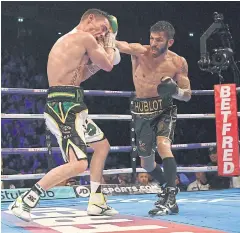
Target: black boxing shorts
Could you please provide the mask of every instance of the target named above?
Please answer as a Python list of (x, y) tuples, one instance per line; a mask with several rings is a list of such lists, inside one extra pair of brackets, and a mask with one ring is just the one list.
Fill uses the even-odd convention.
[(141, 157), (148, 157), (155, 154), (156, 146), (156, 137), (159, 136), (168, 138), (172, 142), (174, 138), (174, 131), (176, 126), (177, 112), (177, 107), (173, 103), (172, 98), (166, 98), (162, 99), (158, 97), (148, 98), (144, 99), (136, 98), (132, 100), (131, 105), (131, 111), (133, 115), (134, 125), (136, 137), (136, 142), (138, 154)]
[(56, 137), (62, 153), (63, 158), (65, 162), (69, 162), (69, 152), (70, 148), (74, 151), (76, 156), (78, 160), (87, 159), (85, 135), (85, 122), (88, 115), (88, 111), (87, 107), (83, 101), (84, 94), (83, 90), (79, 87), (69, 86), (57, 86), (55, 87), (50, 87), (48, 91), (47, 101), (45, 107), (44, 116), (46, 124), (49, 129)]

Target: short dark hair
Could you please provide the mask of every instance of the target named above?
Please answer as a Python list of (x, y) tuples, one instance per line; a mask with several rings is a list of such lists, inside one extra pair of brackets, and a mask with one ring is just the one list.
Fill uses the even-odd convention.
[(90, 14), (94, 14), (93, 15), (107, 18), (109, 21), (109, 14), (106, 12), (99, 9), (92, 8), (94, 9), (89, 9), (82, 15), (81, 20), (83, 20), (87, 18)]
[(173, 39), (175, 34), (175, 30), (171, 23), (170, 23), (166, 21), (159, 21), (153, 25), (150, 29), (151, 34), (153, 32), (166, 32), (166, 33), (168, 37), (168, 39)]

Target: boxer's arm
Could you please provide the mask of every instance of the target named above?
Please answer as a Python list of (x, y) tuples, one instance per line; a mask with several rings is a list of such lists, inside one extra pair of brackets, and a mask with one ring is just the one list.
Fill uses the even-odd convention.
[(99, 45), (98, 44), (96, 40), (93, 36), (89, 34), (84, 37), (84, 43), (86, 51), (89, 57), (92, 62), (93, 63), (101, 69), (105, 70), (105, 71), (109, 72), (112, 70), (113, 66), (111, 61), (110, 60), (112, 54), (107, 54), (105, 50)]
[(178, 93), (174, 94), (172, 97), (181, 101), (183, 101), (188, 102), (191, 98), (191, 88), (190, 81), (188, 77), (188, 65), (186, 60), (182, 57), (181, 58), (181, 65), (179, 70), (175, 77), (175, 81), (177, 82), (179, 89), (178, 88)]
[(123, 53), (131, 55), (136, 56), (146, 53), (144, 52), (147, 52), (147, 48), (146, 48), (142, 45), (138, 43), (129, 43), (125, 41), (117, 41), (116, 39), (116, 46), (122, 54)]
[[(98, 66), (92, 63), (91, 63), (87, 65), (86, 65), (84, 69), (84, 75), (83, 73), (84, 79), (87, 79), (99, 71), (101, 69)], [(105, 50), (109, 57), (108, 57), (111, 62), (113, 65), (117, 65), (120, 61), (120, 56), (119, 51), (115, 51), (117, 50), (116, 48), (114, 53), (113, 54), (113, 49), (109, 48), (105, 48)], [(103, 47), (104, 45), (100, 43), (100, 46)]]
[(86, 65), (84, 69), (83, 74), (84, 80), (88, 79), (90, 77), (99, 71), (100, 69), (97, 65), (93, 64), (88, 64), (90, 65)]

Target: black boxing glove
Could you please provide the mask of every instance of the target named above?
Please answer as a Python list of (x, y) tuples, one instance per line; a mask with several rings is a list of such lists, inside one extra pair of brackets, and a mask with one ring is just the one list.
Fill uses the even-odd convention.
[(165, 76), (161, 78), (161, 82), (157, 87), (157, 91), (159, 95), (161, 98), (169, 96), (171, 96), (178, 93), (179, 88), (176, 82), (170, 77)]

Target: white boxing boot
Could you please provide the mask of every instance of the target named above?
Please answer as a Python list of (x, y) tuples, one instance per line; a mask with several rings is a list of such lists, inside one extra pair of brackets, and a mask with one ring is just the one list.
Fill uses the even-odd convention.
[(105, 197), (102, 193), (91, 193), (90, 196), (87, 210), (87, 214), (93, 216), (113, 216), (119, 213), (118, 211), (107, 205)]
[(31, 209), (35, 207), (37, 204), (40, 198), (40, 197), (37, 193), (32, 190), (30, 190), (19, 196), (13, 203), (9, 205), (8, 209), (17, 217), (27, 222), (30, 222), (31, 220)]

